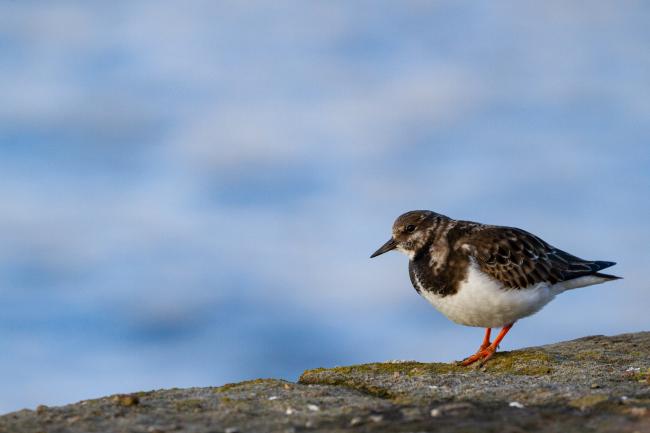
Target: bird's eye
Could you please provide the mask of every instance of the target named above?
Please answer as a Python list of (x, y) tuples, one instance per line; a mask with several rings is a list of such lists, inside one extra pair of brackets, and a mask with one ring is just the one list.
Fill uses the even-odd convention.
[(410, 233), (414, 232), (415, 228), (415, 227), (416, 226), (411, 224), (406, 227), (406, 231)]

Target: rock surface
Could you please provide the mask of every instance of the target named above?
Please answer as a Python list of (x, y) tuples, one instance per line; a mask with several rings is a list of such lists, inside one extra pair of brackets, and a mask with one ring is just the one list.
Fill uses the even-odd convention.
[(297, 383), (271, 379), (261, 379), (211, 388), (173, 389), (113, 396), (60, 407), (38, 407), (35, 411), (24, 410), (0, 416), (0, 433), (17, 432), (218, 432), (229, 433), (262, 432), (413, 432), (432, 431), (455, 432), (629, 432), (650, 433), (650, 331), (611, 337), (596, 336), (545, 346), (499, 353), (482, 369), (466, 369), (452, 364), (408, 362), (391, 362), (305, 371)]

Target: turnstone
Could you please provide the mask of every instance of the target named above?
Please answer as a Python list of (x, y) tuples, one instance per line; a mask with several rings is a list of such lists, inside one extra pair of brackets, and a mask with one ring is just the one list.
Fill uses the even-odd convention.
[[(598, 272), (616, 263), (607, 261), (590, 261), (581, 259), (552, 246), (536, 236), (521, 229), (456, 220), (428, 210), (409, 211), (398, 217), (393, 226), (391, 239), (372, 254), (371, 258), (395, 249), (409, 256), (409, 275), (415, 290), (452, 321), (463, 325), (486, 328), (483, 342), (476, 353), (462, 361), (461, 365), (467, 366), (477, 361), (482, 365), (494, 354), (501, 341), (517, 320), (536, 313), (557, 295), (567, 290), (601, 283), (621, 278)], [(490, 343), (491, 328), (503, 327), (497, 337)]]

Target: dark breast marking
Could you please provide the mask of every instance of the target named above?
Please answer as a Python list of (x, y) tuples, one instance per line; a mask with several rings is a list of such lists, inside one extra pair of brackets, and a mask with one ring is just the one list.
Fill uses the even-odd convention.
[[(445, 247), (450, 249), (444, 263), (435, 263), (433, 267), (431, 261), (432, 253), (431, 248), (437, 248), (441, 247), (439, 242), (435, 244), (430, 244), (423, 248), (422, 252), (414, 257), (409, 264), (409, 273), (412, 284), (418, 293), (420, 293), (419, 283), (423, 290), (437, 294), (443, 297), (457, 293), (461, 282), (467, 277), (469, 260), (466, 254), (460, 251), (456, 251), (450, 247), (448, 242)], [(447, 240), (450, 240), (456, 237), (455, 228), (448, 233)]]

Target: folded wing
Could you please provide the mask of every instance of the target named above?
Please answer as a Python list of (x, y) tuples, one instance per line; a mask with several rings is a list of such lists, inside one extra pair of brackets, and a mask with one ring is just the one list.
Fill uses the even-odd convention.
[(469, 235), (461, 241), (461, 249), (474, 258), (481, 270), (503, 283), (506, 288), (521, 289), (540, 283), (554, 284), (590, 275), (611, 279), (619, 278), (612, 276), (598, 273), (598, 271), (614, 265), (614, 262), (584, 260), (565, 252), (550, 245), (538, 237), (521, 229), (506, 227), (487, 226)]

